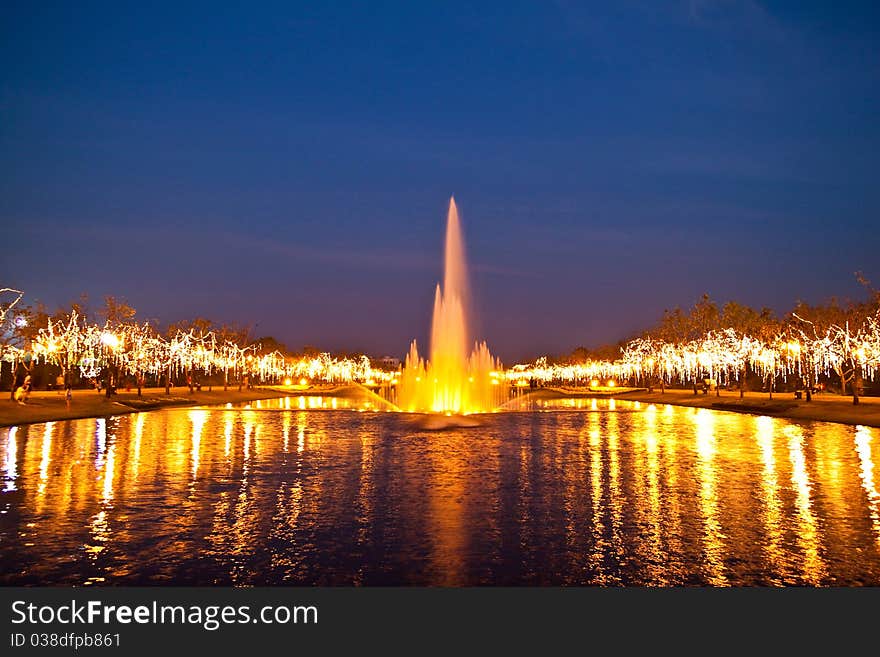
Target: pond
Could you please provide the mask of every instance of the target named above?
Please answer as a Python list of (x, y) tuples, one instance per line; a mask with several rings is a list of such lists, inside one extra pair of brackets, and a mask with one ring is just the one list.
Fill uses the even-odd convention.
[(880, 585), (880, 430), (612, 400), (561, 400), (524, 411), (481, 415), (478, 426), (436, 431), (421, 429), (416, 416), (374, 410), (370, 402), (328, 397), (292, 397), (233, 407), (170, 409), (97, 419), (73, 420), (0, 429), (0, 583), (7, 585), (728, 585)]

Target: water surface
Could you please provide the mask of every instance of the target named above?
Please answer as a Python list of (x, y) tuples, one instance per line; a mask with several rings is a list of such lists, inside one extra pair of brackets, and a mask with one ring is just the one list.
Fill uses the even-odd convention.
[(563, 400), (534, 411), (486, 415), (480, 427), (437, 432), (423, 431), (406, 415), (360, 409), (360, 403), (335, 398), (303, 397), (253, 403), (249, 408), (169, 409), (101, 419), (61, 421), (0, 430), (0, 584), (445, 585), (514, 584), (545, 585), (880, 585), (880, 432), (876, 429), (607, 400)]

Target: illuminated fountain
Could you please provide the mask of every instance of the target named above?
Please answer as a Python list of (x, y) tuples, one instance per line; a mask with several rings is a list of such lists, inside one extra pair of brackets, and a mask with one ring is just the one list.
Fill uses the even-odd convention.
[(504, 401), (504, 386), (500, 376), (501, 364), (493, 358), (485, 342), (477, 343), (473, 341), (468, 320), (469, 300), (468, 280), (463, 237), (455, 201), (452, 197), (449, 205), (445, 243), (444, 275), (442, 287), (439, 283), (436, 289), (431, 334), (430, 357), (427, 362), (419, 356), (416, 340), (412, 342), (398, 385), (398, 406), (406, 411), (458, 414), (490, 412)]

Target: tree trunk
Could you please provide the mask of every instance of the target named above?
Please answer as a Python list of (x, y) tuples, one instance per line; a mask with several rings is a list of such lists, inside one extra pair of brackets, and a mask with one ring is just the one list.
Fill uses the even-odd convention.
[(11, 379), (10, 400), (14, 401), (15, 399), (16, 379), (17, 367), (18, 364), (17, 359), (11, 363)]
[(853, 404), (857, 406), (860, 402), (859, 397), (859, 391), (862, 385), (862, 380), (861, 365), (856, 363), (852, 379), (852, 388)]
[(854, 372), (848, 377), (845, 371), (841, 368), (835, 368), (835, 372), (838, 376), (841, 383), (840, 396), (847, 396), (847, 384), (853, 380), (853, 376)]
[(744, 365), (740, 374), (740, 399), (744, 399), (744, 391), (747, 369)]
[(170, 388), (171, 370), (171, 366), (169, 365), (167, 369), (166, 375), (165, 388), (165, 393), (166, 395), (170, 395)]
[(806, 399), (807, 403), (812, 401), (813, 375), (812, 370), (807, 375)]
[(224, 391), (227, 391), (228, 387), (228, 368), (224, 368)]

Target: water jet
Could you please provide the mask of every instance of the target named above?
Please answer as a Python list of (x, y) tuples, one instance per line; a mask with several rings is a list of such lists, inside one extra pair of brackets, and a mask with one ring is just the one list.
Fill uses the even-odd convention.
[(473, 340), (469, 319), (470, 297), (464, 241), (458, 210), (453, 196), (449, 202), (445, 240), (443, 282), (436, 285), (431, 331), (429, 359), (425, 360), (420, 357), (416, 340), (412, 341), (398, 385), (397, 404), (403, 411), (460, 415), (492, 411), (504, 400), (506, 388), (501, 371), (501, 363), (494, 358), (485, 343)]

